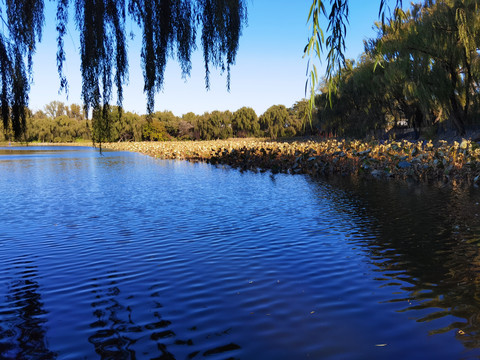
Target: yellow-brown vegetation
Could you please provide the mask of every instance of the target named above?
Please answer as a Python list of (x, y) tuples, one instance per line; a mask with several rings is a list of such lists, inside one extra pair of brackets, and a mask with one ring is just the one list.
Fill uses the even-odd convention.
[(399, 141), (373, 142), (339, 140), (335, 139), (327, 140), (275, 141), (262, 139), (235, 139), (211, 141), (134, 142), (102, 144), (105, 148), (138, 152), (162, 159), (182, 159), (192, 161), (204, 161), (214, 164), (224, 164), (244, 170), (281, 172), (295, 174), (308, 174), (314, 176), (333, 174), (351, 175), (381, 178), (410, 179), (425, 182), (458, 185), (475, 185), (480, 183), (480, 146), (469, 139), (449, 144), (443, 140), (434, 145), (431, 141), (410, 142), (405, 140)]

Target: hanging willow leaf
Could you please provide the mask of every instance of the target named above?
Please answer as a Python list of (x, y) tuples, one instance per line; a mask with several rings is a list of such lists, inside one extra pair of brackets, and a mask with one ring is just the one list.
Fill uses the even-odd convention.
[(63, 39), (67, 31), (68, 13), (68, 0), (58, 0), (56, 16), (57, 24), (56, 29), (58, 33), (57, 40), (57, 67), (60, 80), (60, 91), (64, 90), (68, 93), (68, 83), (65, 75), (63, 72), (63, 64), (66, 59), (64, 48), (64, 43)]
[[(127, 80), (128, 72), (127, 47), (125, 25), (127, 10), (129, 15), (140, 26), (142, 34), (142, 45), (141, 56), (144, 79), (144, 90), (147, 100), (147, 111), (150, 115), (154, 110), (155, 94), (163, 87), (165, 67), (169, 58), (175, 57), (180, 64), (183, 79), (191, 72), (191, 53), (195, 49), (197, 28), (202, 27), (201, 40), (205, 64), (205, 83), (208, 90), (210, 85), (209, 78), (211, 66), (227, 72), (227, 88), (230, 88), (230, 70), (235, 61), (240, 36), (247, 17), (246, 0), (129, 0), (127, 5), (126, 0), (57, 0), (56, 22), (57, 34), (57, 67), (60, 79), (60, 90), (68, 91), (68, 84), (63, 67), (66, 57), (64, 46), (70, 3), (74, 5), (75, 23), (80, 35), (80, 48), (83, 102), (86, 110), (92, 110), (94, 125), (94, 141), (101, 142), (108, 138), (110, 126), (107, 114), (115, 87), (120, 116), (123, 99), (123, 87)], [(1, 21), (7, 25), (7, 32), (0, 35), (1, 113), (6, 132), (12, 129), (16, 138), (20, 137), (24, 131), (25, 113), (28, 102), (28, 93), (32, 72), (32, 56), (41, 37), (41, 32), (44, 21), (44, 0), (3, 0), (6, 7), (0, 6)]]
[[(328, 86), (328, 95), (330, 106), (332, 102), (332, 95), (336, 90), (334, 77), (341, 75), (342, 69), (346, 64), (344, 53), (345, 51), (345, 42), (349, 13), (348, 0), (330, 0), (330, 11), (328, 17), (325, 8), (325, 2), (321, 0), (312, 0), (312, 4), (310, 8), (307, 20), (310, 25), (312, 31), (304, 51), (304, 57), (309, 57), (320, 62), (324, 43), (327, 49), (327, 53), (326, 57), (327, 61), (325, 75), (325, 81)], [(309, 71), (310, 75), (306, 82), (306, 88), (310, 88), (309, 107), (312, 111), (315, 107), (315, 91), (319, 83), (319, 79), (315, 71)], [(387, 0), (380, 0), (379, 15), (383, 24), (385, 17), (385, 12), (389, 9), (387, 5)], [(328, 23), (326, 31), (329, 35), (325, 39), (320, 21), (325, 17)], [(402, 7), (402, 0), (396, 0), (394, 11)], [(307, 66), (308, 68), (314, 64), (310, 61)], [(309, 119), (311, 122), (311, 113)]]
[(10, 122), (10, 106), (11, 82), (13, 78), (13, 65), (10, 56), (8, 47), (9, 47), (8, 39), (7, 39), (2, 35), (0, 35), (0, 64), (1, 82), (2, 86), (1, 91), (1, 113), (4, 129), (8, 129)]
[[(1, 20), (6, 26), (6, 31), (0, 37), (0, 69), (2, 86), (1, 93), (1, 115), (6, 135), (12, 131), (15, 138), (19, 140), (25, 130), (26, 118), (26, 109), (28, 105), (28, 98), (29, 84), (32, 76), (32, 57), (36, 48), (36, 42), (41, 40), (41, 32), (44, 21), (44, 0), (30, 0), (22, 1), (6, 0), (5, 14), (3, 5), (0, 9)], [(27, 64), (25, 68), (25, 59)]]

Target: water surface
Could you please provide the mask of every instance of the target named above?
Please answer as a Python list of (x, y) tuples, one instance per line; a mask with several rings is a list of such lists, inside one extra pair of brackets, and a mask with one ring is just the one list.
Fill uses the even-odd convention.
[(245, 172), (199, 163), (158, 160), (137, 154), (105, 151), (102, 156), (95, 149), (78, 147), (33, 147), (21, 148), (0, 148), (0, 358), (15, 359), (302, 359), (455, 359), (480, 357), (479, 226), (479, 194), (477, 190), (460, 191), (389, 182), (362, 182), (339, 178), (315, 180), (300, 176)]

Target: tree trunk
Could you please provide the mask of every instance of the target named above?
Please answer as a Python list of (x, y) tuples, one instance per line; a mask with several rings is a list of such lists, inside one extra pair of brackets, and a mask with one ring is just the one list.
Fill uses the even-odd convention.
[(450, 100), (452, 108), (452, 119), (455, 127), (459, 135), (463, 136), (464, 134), (465, 136), (465, 127), (464, 116), (463, 112), (460, 108), (454, 93), (452, 92), (450, 96)]
[(455, 127), (459, 135), (465, 135), (465, 115), (461, 106), (457, 100), (455, 93), (455, 89), (457, 89), (458, 76), (454, 67), (450, 65), (449, 70), (451, 78), (451, 83), (452, 87), (450, 93), (450, 101), (452, 109), (452, 119)]

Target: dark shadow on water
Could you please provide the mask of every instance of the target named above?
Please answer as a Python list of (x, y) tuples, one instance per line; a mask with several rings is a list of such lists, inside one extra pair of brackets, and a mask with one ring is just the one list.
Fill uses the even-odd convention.
[[(361, 247), (372, 264), (377, 268), (379, 285), (385, 287), (400, 288), (401, 292), (387, 302), (398, 304), (398, 312), (407, 312), (416, 322), (432, 322), (431, 335), (453, 331), (457, 339), (468, 349), (480, 348), (480, 191), (476, 189), (445, 189), (415, 184), (402, 184), (379, 181), (354, 180), (345, 178), (329, 179), (330, 192), (337, 211), (346, 213), (348, 218), (354, 220), (360, 234), (353, 234), (350, 241), (355, 245)], [(319, 182), (320, 194), (325, 194), (325, 183)]]
[[(162, 305), (159, 301), (161, 296), (160, 292), (155, 290), (154, 286), (150, 289), (154, 292), (148, 296), (144, 294), (136, 294), (142, 298), (141, 302), (133, 302), (133, 294), (122, 300), (121, 281), (117, 281), (118, 274), (113, 271), (107, 277), (107, 286), (101, 284), (105, 281), (98, 279), (93, 279), (93, 287), (92, 292), (96, 299), (91, 305), (95, 320), (89, 325), (94, 332), (88, 339), (101, 359), (141, 359), (146, 358), (154, 360), (171, 360), (185, 357), (177, 357), (175, 354), (179, 347), (186, 347), (179, 353), (188, 354), (186, 358), (193, 359), (211, 355), (226, 354), (242, 348), (238, 345), (232, 343), (210, 349), (204, 350), (204, 344), (195, 345), (192, 339), (182, 339), (174, 332), (172, 322), (163, 318), (161, 314)], [(146, 305), (152, 310), (151, 318), (148, 322), (140, 324), (135, 322), (135, 313)], [(135, 350), (136, 342), (143, 341), (138, 351)], [(125, 301), (132, 305), (124, 306), (121, 301)]]
[(168, 321), (159, 319), (160, 316), (156, 311), (154, 316), (159, 320), (143, 326), (136, 324), (132, 315), (132, 307), (121, 304), (121, 291), (116, 277), (116, 273), (112, 272), (108, 277), (107, 286), (100, 286), (100, 279), (93, 279), (93, 287), (92, 292), (95, 296), (95, 301), (91, 304), (95, 321), (90, 324), (90, 327), (96, 331), (88, 338), (89, 342), (93, 344), (95, 348), (95, 352), (99, 355), (101, 359), (136, 359), (137, 355), (134, 350), (134, 346), (137, 341), (147, 333), (152, 333), (151, 340), (158, 342), (158, 349), (161, 354), (160, 359), (174, 359), (174, 356), (168, 352), (165, 345), (158, 341), (165, 337), (176, 336), (168, 327), (171, 323)]
[(37, 267), (29, 260), (30, 256), (24, 256), (15, 260), (18, 279), (10, 282), (7, 287), (8, 292), (3, 302), (7, 305), (2, 307), (2, 312), (0, 316), (0, 359), (30, 359), (34, 360), (41, 359), (45, 360), (50, 359), (55, 359), (57, 354), (49, 350), (47, 342), (45, 325), (47, 316), (48, 315), (43, 306), (38, 283), (36, 279), (38, 275)]

